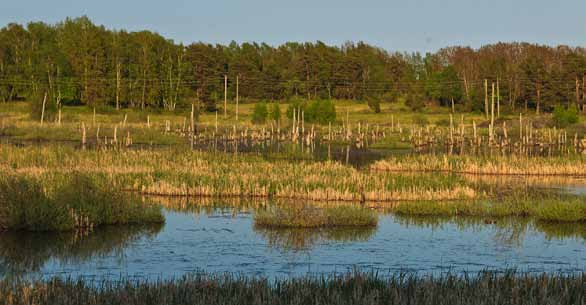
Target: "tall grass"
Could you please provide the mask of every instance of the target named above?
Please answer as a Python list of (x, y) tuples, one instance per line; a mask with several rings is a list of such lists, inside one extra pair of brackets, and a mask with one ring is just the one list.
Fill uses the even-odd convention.
[(163, 218), (160, 208), (143, 204), (137, 197), (128, 195), (110, 184), (96, 182), (86, 175), (73, 173), (67, 176), (59, 175), (43, 180), (32, 176), (8, 174), (0, 177), (0, 229), (7, 230), (52, 231), (65, 231), (77, 229), (92, 229), (97, 226), (104, 225), (151, 223), (163, 222)]
[(272, 280), (229, 275), (193, 275), (174, 280), (148, 282), (139, 280), (91, 282), (82, 280), (60, 279), (32, 282), (0, 282), (0, 304), (13, 305), (82, 304), (102, 305), (119, 304), (131, 305), (146, 304), (174, 304), (178, 305), (219, 304), (279, 305), (332, 304), (399, 304), (420, 305), (443, 304), (457, 305), (520, 304), (552, 304), (565, 305), (584, 304), (586, 300), (586, 274), (569, 275), (523, 274), (510, 271), (504, 273), (482, 272), (476, 275), (458, 275), (452, 274), (422, 277), (410, 274), (383, 276), (373, 273), (351, 273), (334, 276), (308, 277)]
[(445, 172), (475, 174), (514, 175), (571, 176), (586, 176), (586, 160), (580, 156), (548, 157), (497, 156), (491, 157), (469, 156), (425, 155), (410, 155), (393, 157), (378, 161), (371, 165), (371, 169), (382, 171), (403, 171), (412, 172), (416, 171), (429, 172)]
[(539, 221), (552, 222), (586, 222), (586, 197), (580, 196), (563, 194), (551, 195), (540, 194), (521, 197), (506, 197), (501, 200), (489, 200), (491, 199), (472, 201), (444, 202), (424, 201), (399, 203), (393, 208), (393, 212), (400, 215), (425, 216), (464, 216), (487, 217), (506, 217), (510, 216), (525, 217), (531, 217)]
[(289, 207), (273, 207), (263, 210), (258, 210), (254, 216), (255, 226), (281, 228), (312, 228), (335, 227), (361, 227), (376, 226), (378, 222), (378, 215), (372, 210), (359, 207), (345, 206), (326, 208), (318, 208), (309, 205), (297, 206), (294, 205)]
[(66, 174), (79, 171), (90, 175), (95, 179), (107, 180), (126, 189), (152, 195), (191, 196), (283, 198), (320, 201), (352, 201), (385, 202), (404, 200), (441, 200), (477, 198), (481, 196), (464, 179), (434, 175), (411, 176), (392, 173), (363, 171), (333, 162), (290, 162), (286, 161), (272, 162), (256, 156), (237, 156), (229, 154), (215, 154), (185, 150), (129, 151), (83, 151), (60, 147), (51, 146), (39, 148), (18, 148), (10, 146), (0, 146), (0, 170), (13, 171), (41, 176), (47, 173), (59, 173)]

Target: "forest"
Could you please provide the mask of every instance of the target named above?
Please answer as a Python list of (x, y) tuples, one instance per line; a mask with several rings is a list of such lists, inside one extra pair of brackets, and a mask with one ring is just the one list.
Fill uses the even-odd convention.
[(505, 111), (530, 110), (538, 113), (550, 111), (559, 106), (585, 110), (586, 84), (586, 49), (580, 47), (548, 46), (517, 42), (489, 44), (476, 49), (463, 46), (448, 47), (426, 54), (388, 51), (362, 42), (348, 42), (340, 46), (330, 46), (320, 42), (290, 42), (277, 46), (248, 42), (225, 45), (200, 42), (183, 45), (151, 31), (131, 32), (111, 29), (95, 24), (86, 16), (68, 19), (53, 25), (34, 21), (25, 25), (11, 23), (0, 29), (0, 102), (19, 100), (40, 100), (44, 98), (55, 105), (86, 105), (94, 107), (137, 108), (173, 110), (190, 107), (192, 101), (201, 101), (208, 111), (214, 111), (224, 100), (261, 101), (340, 99), (372, 103), (402, 101), (413, 110), (422, 110), (431, 102), (462, 111), (485, 111), (488, 97), (493, 85)]

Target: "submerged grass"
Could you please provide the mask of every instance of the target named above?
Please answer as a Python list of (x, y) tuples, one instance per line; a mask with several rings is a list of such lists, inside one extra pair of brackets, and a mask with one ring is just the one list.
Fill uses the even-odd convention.
[(382, 276), (378, 274), (354, 272), (340, 275), (307, 277), (272, 280), (231, 275), (193, 275), (174, 280), (164, 280), (153, 282), (131, 280), (90, 282), (82, 280), (60, 279), (33, 282), (17, 281), (0, 281), (0, 305), (92, 304), (96, 305), (115, 304), (135, 305), (142, 304), (226, 304), (274, 305), (285, 304), (295, 305), (308, 304), (338, 305), (351, 304), (405, 304), (414, 305), (447, 304), (456, 305), (515, 304), (584, 304), (586, 300), (586, 274), (567, 275), (559, 274), (523, 274), (509, 271), (504, 273), (482, 272), (474, 276), (451, 274), (425, 277), (409, 274)]
[(0, 179), (0, 230), (57, 231), (65, 231), (77, 229), (92, 229), (97, 226), (104, 225), (155, 223), (164, 221), (160, 208), (144, 204), (135, 196), (126, 194), (119, 189), (110, 184), (101, 184), (82, 174), (61, 175), (42, 180), (38, 178), (24, 175), (5, 174)]
[(318, 208), (308, 205), (303, 206), (275, 207), (257, 211), (254, 216), (254, 221), (256, 226), (264, 227), (283, 228), (313, 228), (336, 227), (363, 227), (376, 226), (378, 222), (378, 217), (375, 211), (359, 207), (346, 206), (323, 208)]

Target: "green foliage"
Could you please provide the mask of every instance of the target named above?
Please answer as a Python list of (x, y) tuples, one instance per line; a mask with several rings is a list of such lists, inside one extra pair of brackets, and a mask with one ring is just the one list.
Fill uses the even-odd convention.
[(26, 176), (6, 175), (0, 179), (0, 229), (9, 230), (52, 231), (66, 231), (78, 228), (90, 228), (101, 225), (110, 225), (139, 223), (162, 222), (163, 220), (160, 209), (147, 206), (141, 203), (139, 199), (125, 194), (119, 189), (110, 185), (100, 185), (84, 175), (77, 174), (70, 176), (42, 180)]
[(268, 116), (268, 110), (266, 102), (260, 102), (255, 105), (252, 115), (252, 119), (251, 119), (254, 124), (263, 124), (265, 123)]
[(141, 304), (167, 304), (186, 305), (223, 304), (227, 305), (246, 304), (260, 305), (287, 304), (291, 305), (312, 304), (330, 305), (351, 304), (365, 304), (374, 305), (385, 304), (410, 305), (448, 304), (452, 305), (487, 304), (521, 305), (526, 304), (558, 304), (562, 305), (581, 304), (586, 297), (584, 286), (586, 274), (579, 272), (568, 274), (557, 272), (552, 273), (518, 272), (511, 270), (460, 274), (442, 271), (441, 275), (423, 275), (411, 273), (362, 272), (357, 270), (352, 272), (330, 274), (321, 276), (309, 275), (289, 278), (283, 277), (270, 278), (237, 274), (206, 274), (201, 272), (168, 280), (152, 280), (139, 278), (106, 280), (62, 278), (31, 280), (15, 280), (7, 279), (0, 281), (0, 298), (7, 304), (32, 305), (75, 304), (109, 305), (114, 304), (136, 305)]
[(380, 101), (379, 99), (375, 98), (368, 98), (367, 101), (369, 108), (376, 113), (380, 113), (381, 112)]
[(376, 226), (378, 221), (377, 213), (370, 210), (359, 207), (345, 206), (330, 208), (319, 208), (307, 205), (302, 206), (294, 206), (282, 208), (275, 207), (267, 210), (257, 211), (254, 218), (255, 225), (266, 227), (285, 227), (308, 228), (333, 227), (353, 227)]
[(570, 125), (578, 123), (579, 119), (577, 111), (574, 107), (567, 108), (559, 106), (554, 109), (552, 120), (556, 127), (564, 128)]
[[(30, 109), (30, 116), (32, 120), (38, 121), (42, 118), (40, 117), (43, 116), (43, 121), (46, 122), (55, 120), (58, 110), (57, 105), (51, 101), (49, 96), (45, 99), (45, 94), (36, 94), (31, 98)], [(45, 101), (44, 112), (43, 111), (43, 100)]]
[(411, 109), (412, 111), (416, 111), (417, 112), (422, 110), (425, 106), (425, 102), (422, 96), (416, 93), (411, 93), (405, 96), (405, 105)]
[(428, 125), (429, 123), (429, 122), (426, 116), (422, 114), (417, 114), (412, 117), (412, 122), (417, 125), (422, 126)]
[(317, 100), (309, 103), (306, 110), (304, 114), (306, 122), (311, 123), (326, 124), (330, 122), (334, 122), (336, 118), (336, 112), (334, 103), (330, 100)]
[(278, 103), (273, 103), (270, 110), (270, 119), (276, 122), (279, 122), (281, 118), (281, 112), (280, 107)]

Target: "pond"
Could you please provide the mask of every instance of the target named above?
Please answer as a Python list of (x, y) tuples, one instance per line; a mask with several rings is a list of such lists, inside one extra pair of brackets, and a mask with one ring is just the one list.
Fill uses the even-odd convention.
[(520, 271), (537, 272), (580, 272), (586, 269), (586, 228), (582, 225), (555, 225), (534, 222), (527, 219), (504, 219), (488, 225), (483, 219), (404, 218), (380, 211), (378, 227), (370, 229), (340, 229), (318, 230), (263, 229), (254, 226), (253, 219), (254, 207), (220, 207), (216, 205), (203, 208), (197, 205), (185, 204), (180, 208), (165, 208), (165, 225), (98, 229), (91, 233), (85, 232), (53, 234), (49, 233), (0, 233), (0, 274), (4, 277), (17, 277), (34, 278), (52, 276), (118, 279), (124, 277), (147, 279), (174, 278), (193, 272), (227, 272), (249, 275), (267, 276), (271, 278), (297, 276), (306, 274), (344, 272), (357, 268), (364, 271), (378, 271), (383, 273), (410, 272), (421, 274), (438, 274), (444, 272), (474, 272), (484, 270), (503, 270), (514, 268)]

